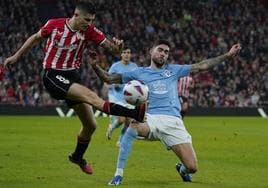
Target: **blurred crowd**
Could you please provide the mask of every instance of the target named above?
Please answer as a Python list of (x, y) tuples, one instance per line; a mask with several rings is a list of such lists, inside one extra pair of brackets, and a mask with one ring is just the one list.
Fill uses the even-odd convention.
[[(205, 59), (219, 55), (226, 52), (232, 44), (240, 42), (243, 49), (239, 58), (225, 62), (209, 71), (193, 75), (195, 84), (191, 90), (189, 100), (190, 106), (203, 107), (213, 106), (218, 107), (245, 107), (268, 106), (268, 30), (268, 12), (262, 1), (240, 0), (227, 0), (223, 1), (217, 0), (145, 0), (133, 0), (129, 1), (119, 0), (94, 0), (98, 8), (96, 24), (108, 37), (114, 36), (124, 39), (125, 43), (132, 47), (133, 60), (141, 66), (149, 65), (148, 53), (153, 41), (159, 38), (168, 39), (172, 44), (172, 49), (169, 60), (172, 64), (193, 64)], [(42, 0), (38, 1), (30, 0), (0, 0), (0, 63), (5, 58), (15, 52), (30, 35), (38, 30), (45, 22), (40, 18), (45, 16), (38, 9), (49, 4), (57, 8), (44, 12), (48, 18), (53, 18), (53, 15), (64, 17), (69, 17), (73, 14), (74, 1)], [(19, 62), (3, 75), (0, 66), (0, 103), (40, 106), (45, 105), (57, 105), (61, 102), (53, 100), (45, 90), (42, 81), (42, 60), (43, 56), (42, 43), (22, 58)], [(84, 62), (80, 70), (83, 82), (90, 88), (97, 92), (100, 97), (107, 98), (107, 86), (98, 79), (88, 64), (88, 56), (85, 52)], [(112, 62), (116, 59), (98, 48), (103, 68), (108, 69)]]

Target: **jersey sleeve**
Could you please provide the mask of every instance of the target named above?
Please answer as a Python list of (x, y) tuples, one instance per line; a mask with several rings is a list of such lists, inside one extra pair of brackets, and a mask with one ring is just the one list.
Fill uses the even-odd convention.
[(138, 78), (139, 73), (139, 69), (138, 68), (132, 71), (124, 72), (121, 74), (122, 78), (122, 83), (126, 83), (132, 80), (137, 80)]
[(42, 26), (40, 30), (41, 30), (41, 36), (45, 38), (48, 38), (51, 34), (53, 30), (55, 27), (54, 23), (53, 25), (53, 20), (48, 20), (46, 24)]
[(106, 37), (105, 36), (102, 31), (101, 31), (94, 26), (91, 26), (87, 31), (86, 36), (87, 40), (93, 41), (95, 44), (99, 44), (104, 41)]
[(175, 70), (176, 70), (176, 74), (178, 78), (178, 79), (182, 77), (188, 76), (190, 73), (192, 65), (173, 65)]

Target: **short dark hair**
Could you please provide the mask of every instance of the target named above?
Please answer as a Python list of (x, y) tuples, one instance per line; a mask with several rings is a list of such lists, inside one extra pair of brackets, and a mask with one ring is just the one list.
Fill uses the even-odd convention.
[(169, 41), (165, 39), (158, 39), (158, 40), (154, 42), (153, 47), (163, 44), (169, 46), (167, 47), (171, 48), (171, 45)]
[(83, 12), (90, 14), (96, 14), (96, 6), (91, 2), (79, 2), (77, 3), (75, 8)]
[(131, 47), (127, 45), (124, 45), (122, 49), (122, 51), (128, 50), (128, 49), (132, 51)]

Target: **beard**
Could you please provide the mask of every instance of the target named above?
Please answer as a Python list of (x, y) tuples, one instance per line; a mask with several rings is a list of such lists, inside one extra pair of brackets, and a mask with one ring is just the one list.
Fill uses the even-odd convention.
[(166, 60), (165, 59), (157, 58), (152, 58), (152, 60), (157, 67), (162, 67), (166, 62)]

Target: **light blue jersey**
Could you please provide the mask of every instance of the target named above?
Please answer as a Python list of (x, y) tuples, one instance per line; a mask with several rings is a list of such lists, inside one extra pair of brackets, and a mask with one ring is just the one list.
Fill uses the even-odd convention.
[[(114, 63), (113, 63), (109, 70), (109, 73), (112, 74), (120, 74), (131, 71), (136, 70), (138, 66), (135, 63), (131, 62), (130, 63), (126, 65), (122, 63), (120, 62), (122, 61), (118, 61)], [(114, 85), (110, 85), (108, 93), (110, 101), (113, 102), (120, 102), (125, 103), (125, 101), (123, 95), (123, 90), (124, 84), (116, 84)]]
[(158, 114), (174, 116), (180, 117), (181, 105), (179, 101), (177, 84), (179, 78), (189, 75), (191, 69), (191, 65), (183, 65), (167, 64), (161, 69), (146, 67), (140, 67), (133, 71), (125, 73), (125, 72), (121, 73), (122, 77), (123, 83), (125, 83), (131, 80), (140, 80), (144, 82), (149, 88), (149, 96), (148, 101), (149, 99), (148, 112), (150, 114)]

